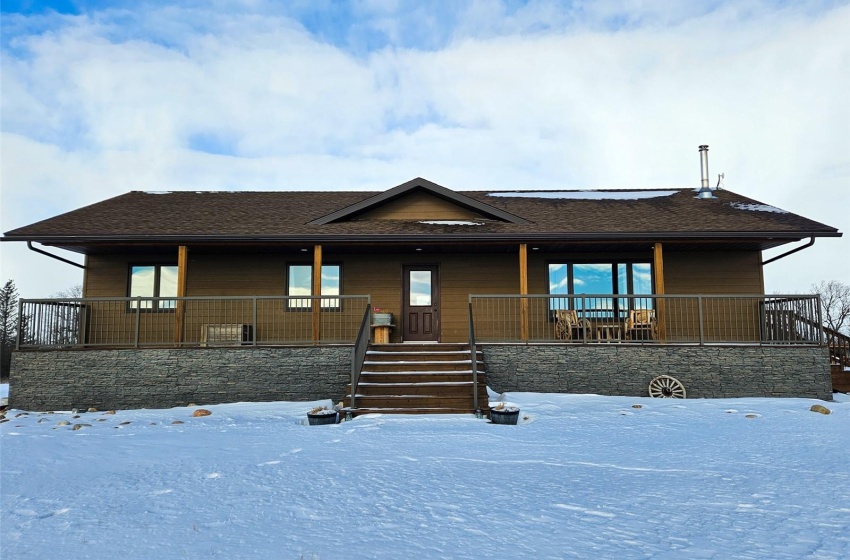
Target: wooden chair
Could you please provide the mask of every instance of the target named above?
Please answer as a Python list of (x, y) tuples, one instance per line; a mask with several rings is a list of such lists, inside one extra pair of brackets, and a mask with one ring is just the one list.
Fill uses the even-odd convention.
[(576, 310), (555, 310), (555, 338), (561, 340), (581, 340), (583, 336), (582, 328), (586, 328), (590, 333), (590, 323), (585, 319), (580, 321), (577, 314)]
[(635, 310), (631, 310), (625, 326), (626, 338), (630, 340), (653, 340), (657, 339), (657, 326), (655, 310), (651, 309), (639, 309)]

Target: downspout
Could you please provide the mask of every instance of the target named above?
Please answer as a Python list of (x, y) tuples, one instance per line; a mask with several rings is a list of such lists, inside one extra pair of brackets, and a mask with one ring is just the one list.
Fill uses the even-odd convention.
[(85, 266), (80, 264), (51, 253), (45, 251), (41, 249), (37, 248), (33, 246), (31, 241), (27, 241), (27, 245), (29, 249), (33, 251), (47, 256), (60, 261), (77, 267), (85, 270)]
[(793, 249), (787, 252), (763, 261), (762, 260), (761, 265), (765, 265), (785, 257), (802, 250), (812, 246), (815, 242), (815, 238), (816, 237), (812, 236), (807, 244), (801, 246)]

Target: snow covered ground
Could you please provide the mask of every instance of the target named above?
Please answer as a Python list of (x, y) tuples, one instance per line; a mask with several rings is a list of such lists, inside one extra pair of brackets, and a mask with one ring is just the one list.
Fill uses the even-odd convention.
[(730, 558), (747, 559), (850, 558), (850, 401), (822, 403), (833, 412), (827, 416), (808, 410), (819, 401), (800, 399), (659, 400), (585, 395), (509, 394), (505, 398), (523, 409), (519, 426), (496, 426), (469, 416), (366, 416), (334, 426), (305, 426), (303, 420), (312, 403), (245, 403), (210, 406), (211, 416), (192, 418), (193, 408), (84, 413), (26, 414), (11, 410), (0, 428), (2, 510), (0, 514), (0, 556), (5, 559), (92, 558), (98, 559), (271, 558), (277, 559), (456, 558)]

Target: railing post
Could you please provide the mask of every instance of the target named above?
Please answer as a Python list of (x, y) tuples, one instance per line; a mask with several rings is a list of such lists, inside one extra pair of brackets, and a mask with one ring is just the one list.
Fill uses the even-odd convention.
[(17, 331), (16, 334), (16, 350), (19, 350), (21, 345), (22, 333), (23, 327), (25, 323), (24, 318), (23, 312), (23, 308), (24, 300), (19, 300), (18, 303)]
[(698, 306), (698, 314), (699, 336), (699, 344), (704, 346), (704, 334), (703, 313), (702, 296), (698, 294), (697, 298)]
[(141, 313), (140, 315), (141, 307), (141, 296), (137, 296), (136, 300), (137, 304), (136, 309), (135, 326), (134, 343), (134, 347), (138, 348), (140, 339), (140, 321)]
[(257, 308), (257, 297), (253, 295), (252, 301), (253, 299), (253, 307), (252, 330), (252, 345), (255, 346), (257, 345), (257, 315), (258, 317)]
[(470, 301), (468, 305), (469, 315), (469, 332), (471, 359), (471, 365), (473, 385), (473, 407), (477, 415), (479, 413), (478, 390), (477, 359), (477, 352), (475, 338), (472, 299), (470, 295)]
[[(587, 344), (587, 302), (584, 301), (584, 296), (581, 296), (581, 344)], [(578, 317), (578, 313), (576, 313), (576, 317)]]
[(815, 295), (817, 306), (817, 318), (818, 340), (819, 345), (824, 345), (824, 333), (822, 313), (822, 303), (821, 298), (819, 293)]

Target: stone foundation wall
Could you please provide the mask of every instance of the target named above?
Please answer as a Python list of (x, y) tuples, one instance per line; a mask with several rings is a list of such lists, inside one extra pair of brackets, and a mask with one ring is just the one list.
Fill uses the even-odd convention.
[(489, 386), (499, 392), (514, 391), (580, 393), (632, 396), (648, 396), (648, 384), (656, 375), (671, 375), (683, 383), (690, 398), (769, 397), (803, 397), (831, 400), (832, 390), (828, 355), (826, 347), (669, 346), (609, 345), (481, 345)]
[[(317, 347), (99, 350), (37, 351), (15, 352), (11, 363), (9, 406), (25, 410), (161, 408), (186, 405), (247, 401), (342, 399), (350, 380), (351, 346), (321, 346)], [(804, 397), (831, 400), (832, 390), (827, 350), (823, 347), (796, 347), (580, 345), (482, 345), (488, 385), (498, 392), (511, 391), (552, 392), (636, 396), (648, 395), (648, 383), (655, 376), (664, 374), (679, 378), (692, 398), (757, 397)]]
[(252, 401), (343, 399), (350, 379), (352, 346), (321, 346), (293, 348), (228, 348), (36, 351), (20, 351), (13, 354), (10, 381), (9, 405), (14, 408), (28, 410), (64, 410), (93, 407), (100, 409), (164, 408), (194, 404)]

